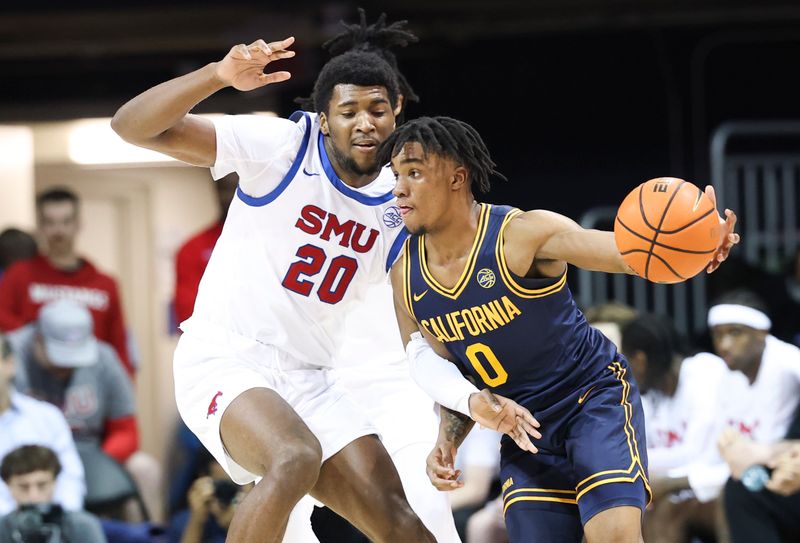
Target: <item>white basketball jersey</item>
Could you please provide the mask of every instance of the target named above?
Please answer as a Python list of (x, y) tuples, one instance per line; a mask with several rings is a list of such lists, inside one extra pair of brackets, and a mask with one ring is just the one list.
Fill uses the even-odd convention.
[[(274, 148), (259, 148), (259, 122), (266, 129), (278, 122), (282, 131), (288, 121), (264, 121), (245, 118), (232, 125), (243, 130), (224, 129), (217, 124), (217, 164), (214, 170), (216, 178), (234, 169), (240, 174), (240, 186), (200, 285), (193, 316), (182, 325), (183, 330), (206, 334), (217, 329), (276, 346), (303, 362), (319, 366), (329, 366), (342, 338), (345, 317), (353, 306), (365, 298), (369, 285), (385, 281), (387, 272), (400, 252), (406, 233), (392, 193), (395, 181), (390, 169), (384, 168), (373, 182), (359, 190), (349, 187), (336, 174), (326, 154), (317, 115), (303, 112), (291, 117), (298, 124), (285, 134), (295, 158), (289, 164)], [(278, 183), (263, 195), (247, 195), (248, 187), (259, 187), (259, 178), (275, 177), (275, 168), (284, 170), (288, 169)], [(291, 138), (299, 131), (302, 135), (295, 144)]]
[(681, 365), (677, 387), (673, 396), (668, 397), (656, 390), (649, 391), (641, 397), (645, 417), (649, 468), (650, 476), (663, 476), (667, 471), (688, 465), (702, 457), (712, 456), (716, 449), (717, 414), (719, 401), (720, 383), (728, 373), (728, 368), (722, 359), (710, 353), (700, 353), (684, 360)]

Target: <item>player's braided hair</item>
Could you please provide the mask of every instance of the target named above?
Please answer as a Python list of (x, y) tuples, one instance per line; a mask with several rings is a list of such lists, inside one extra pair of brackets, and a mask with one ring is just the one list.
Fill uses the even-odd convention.
[[(328, 51), (334, 58), (326, 64), (318, 78), (312, 96), (305, 98), (298, 98), (294, 101), (307, 110), (326, 111), (334, 84), (345, 83), (359, 84), (349, 81), (337, 81), (330, 85), (330, 75), (326, 73), (328, 66), (341, 57), (345, 57), (345, 62), (354, 62), (360, 60), (349, 55), (355, 52), (371, 53), (378, 56), (386, 62), (393, 71), (397, 80), (398, 89), (406, 102), (411, 101), (418, 102), (419, 98), (398, 68), (397, 60), (390, 48), (403, 47), (418, 41), (418, 37), (406, 29), (407, 20), (397, 21), (387, 25), (385, 12), (381, 14), (376, 22), (367, 26), (365, 10), (358, 8), (360, 22), (352, 24), (341, 22), (345, 30), (324, 43), (322, 47)], [(393, 99), (393, 108), (397, 102)]]
[(684, 340), (677, 331), (669, 318), (661, 315), (649, 314), (642, 314), (625, 325), (621, 330), (622, 340), (621, 350), (631, 356), (639, 350), (647, 355), (648, 382), (654, 383), (661, 379), (669, 370), (676, 355), (687, 355), (689, 350), (686, 346)]
[(381, 145), (378, 155), (378, 164), (386, 164), (397, 154), (406, 143), (416, 142), (421, 145), (425, 154), (431, 153), (452, 159), (467, 169), (470, 183), (482, 193), (488, 192), (490, 188), (489, 178), (493, 175), (503, 180), (507, 179), (495, 169), (496, 165), (478, 132), (470, 124), (448, 117), (441, 116), (437, 117), (421, 117), (398, 127)]

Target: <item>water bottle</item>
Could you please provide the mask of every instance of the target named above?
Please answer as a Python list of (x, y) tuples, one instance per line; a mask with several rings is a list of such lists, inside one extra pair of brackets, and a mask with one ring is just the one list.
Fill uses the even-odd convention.
[(757, 492), (763, 489), (770, 478), (769, 472), (765, 466), (761, 465), (754, 465), (747, 468), (743, 473), (741, 479), (742, 484), (751, 492)]

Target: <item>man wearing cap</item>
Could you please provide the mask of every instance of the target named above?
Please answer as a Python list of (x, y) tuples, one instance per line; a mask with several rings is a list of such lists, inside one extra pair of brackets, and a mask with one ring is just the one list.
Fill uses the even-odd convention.
[[(126, 375), (113, 347), (94, 336), (92, 315), (86, 307), (74, 301), (65, 299), (51, 302), (42, 307), (36, 322), (8, 335), (20, 363), (16, 383), (20, 390), (61, 408), (71, 428), (78, 447), (83, 451), (99, 448), (127, 468), (136, 481), (145, 500), (157, 516), (160, 510), (157, 495), (158, 464), (149, 456), (139, 452), (133, 387)], [(91, 465), (86, 465), (87, 474), (91, 475)]]
[[(85, 491), (84, 473), (83, 466), (76, 450), (72, 435), (62, 413), (50, 404), (36, 400), (13, 389), (12, 382), (15, 372), (15, 360), (8, 342), (4, 336), (0, 333), (0, 458), (16, 447), (35, 444), (45, 446), (53, 450), (57, 456), (62, 468), (56, 479), (54, 501), (68, 510), (78, 510), (82, 508)], [(0, 517), (16, 509), (16, 504), (5, 483), (0, 479)]]

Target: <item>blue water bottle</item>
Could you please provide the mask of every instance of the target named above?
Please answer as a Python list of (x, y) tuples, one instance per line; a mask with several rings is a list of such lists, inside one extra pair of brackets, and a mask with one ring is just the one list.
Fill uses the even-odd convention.
[(763, 489), (770, 478), (769, 472), (765, 466), (761, 465), (752, 465), (743, 472), (741, 479), (742, 484), (751, 492), (757, 492)]

